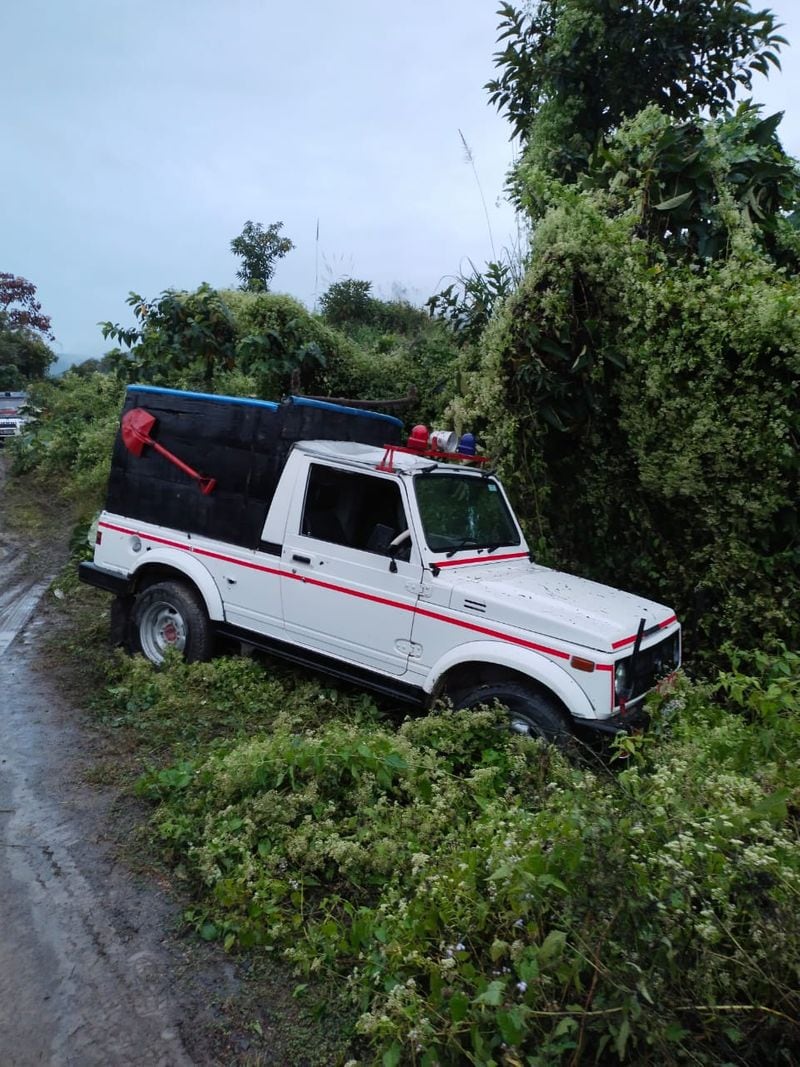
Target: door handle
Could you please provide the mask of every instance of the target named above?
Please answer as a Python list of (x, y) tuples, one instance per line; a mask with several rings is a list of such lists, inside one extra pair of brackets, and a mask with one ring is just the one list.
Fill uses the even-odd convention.
[(309, 565), (311, 564), (311, 558), (303, 555), (293, 554), (292, 559), (293, 561)]

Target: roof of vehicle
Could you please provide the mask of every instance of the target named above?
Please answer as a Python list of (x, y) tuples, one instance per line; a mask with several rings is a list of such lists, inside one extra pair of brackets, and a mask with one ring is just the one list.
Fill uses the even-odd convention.
[(300, 441), (295, 447), (306, 455), (330, 461), (351, 463), (374, 470), (381, 470), (385, 473), (392, 472), (384, 463), (387, 458), (387, 451), (391, 448), (391, 467), (396, 471), (407, 472), (412, 474), (438, 470), (454, 471), (478, 475), (479, 471), (465, 463), (437, 461), (428, 456), (392, 449), (390, 445), (384, 448), (350, 442), (324, 440)]

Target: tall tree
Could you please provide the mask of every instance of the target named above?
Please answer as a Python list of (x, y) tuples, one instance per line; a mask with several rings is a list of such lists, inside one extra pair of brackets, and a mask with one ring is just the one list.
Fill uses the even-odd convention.
[(279, 236), (284, 223), (280, 221), (271, 223), (266, 229), (260, 224), (247, 220), (240, 235), (231, 241), (231, 251), (243, 261), (241, 267), (237, 272), (237, 277), (241, 282), (240, 289), (247, 291), (267, 291), (275, 270), (277, 260), (283, 257), (295, 247), (290, 239)]
[(56, 357), (45, 341), (53, 339), (50, 317), (44, 314), (40, 303), (36, 297), (36, 287), (26, 279), (6, 272), (0, 272), (0, 388), (19, 388), (28, 380), (43, 377)]
[(541, 0), (529, 9), (503, 3), (500, 8), (499, 42), (502, 48), (494, 56), (500, 75), (487, 84), (491, 101), (510, 119), (513, 135), (534, 146), (551, 171), (568, 178), (581, 171), (600, 138), (652, 103), (672, 118), (685, 120), (706, 110), (712, 117), (729, 108), (738, 89), (750, 90), (754, 71), (767, 75), (770, 66), (779, 67), (778, 52), (784, 43), (773, 13), (767, 10), (752, 11), (749, 0)]
[(36, 287), (26, 279), (9, 273), (0, 272), (0, 328), (12, 330), (26, 329), (33, 332), (49, 340), (53, 339), (50, 317), (44, 314), (40, 303), (36, 298)]

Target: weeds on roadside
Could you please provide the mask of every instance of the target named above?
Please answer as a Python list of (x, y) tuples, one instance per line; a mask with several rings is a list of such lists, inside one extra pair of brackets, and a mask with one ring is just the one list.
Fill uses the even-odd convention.
[(320, 975), (344, 984), (361, 1011), (359, 1031), (383, 1063), (549, 1064), (606, 1061), (790, 1063), (800, 1050), (800, 964), (798, 811), (800, 807), (800, 683), (791, 652), (763, 662), (760, 676), (725, 674), (713, 688), (685, 682), (654, 703), (654, 731), (620, 746), (627, 758), (607, 772), (574, 765), (547, 746), (500, 730), (501, 713), (489, 709), (457, 714), (446, 710), (393, 727), (368, 700), (278, 675), (269, 678), (255, 662), (230, 660), (207, 665), (172, 664), (160, 673), (135, 660), (122, 669), (109, 694), (109, 714), (141, 718), (141, 729), (180, 736), (178, 760), (143, 777), (139, 790), (158, 804), (154, 824), (166, 854), (188, 876), (197, 900), (186, 916), (204, 938), (221, 939), (229, 949), (259, 946), (281, 951), (302, 975)]

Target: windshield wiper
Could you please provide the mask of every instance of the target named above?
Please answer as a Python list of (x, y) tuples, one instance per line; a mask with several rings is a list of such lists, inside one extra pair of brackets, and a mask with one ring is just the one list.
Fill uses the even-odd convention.
[(450, 548), (446, 553), (446, 557), (448, 558), (452, 557), (455, 553), (467, 547), (473, 547), (482, 549), (485, 546), (480, 546), (477, 541), (471, 538), (463, 538)]

